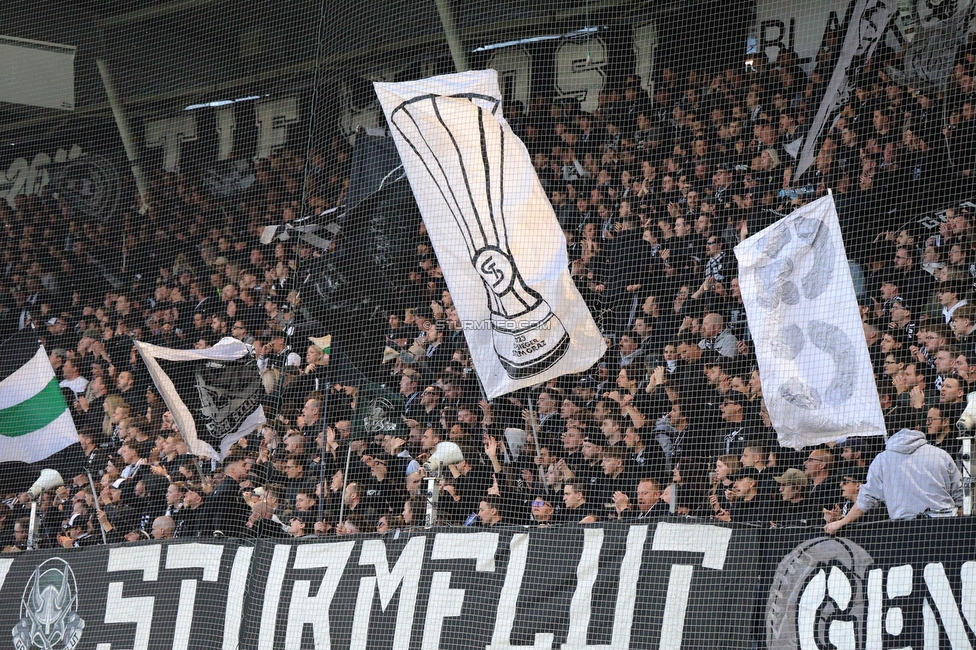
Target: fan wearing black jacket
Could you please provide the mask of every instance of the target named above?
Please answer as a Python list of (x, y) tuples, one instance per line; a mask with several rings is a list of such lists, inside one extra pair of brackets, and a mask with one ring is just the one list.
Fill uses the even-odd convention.
[(565, 507), (559, 511), (554, 523), (593, 523), (600, 520), (600, 511), (588, 503), (586, 491), (588, 486), (585, 482), (578, 480), (573, 480), (565, 483), (563, 498)]
[(623, 492), (616, 492), (613, 496), (613, 501), (618, 519), (622, 521), (629, 521), (666, 516), (669, 510), (668, 505), (662, 499), (662, 491), (657, 481), (652, 478), (646, 477), (640, 479), (636, 487), (636, 503), (632, 503), (628, 495)]
[(225, 537), (240, 538), (245, 536), (246, 529), (245, 525), (251, 512), (241, 493), (240, 482), (247, 477), (246, 456), (238, 452), (233, 452), (224, 459), (224, 479), (212, 494), (205, 498), (203, 520), (214, 533), (219, 532)]
[(755, 468), (744, 467), (731, 477), (733, 481), (733, 488), (730, 495), (731, 506), (728, 510), (722, 510), (716, 515), (717, 519), (728, 522), (745, 523), (769, 526), (774, 519), (775, 509), (770, 499), (760, 493), (758, 489), (759, 481), (759, 473)]

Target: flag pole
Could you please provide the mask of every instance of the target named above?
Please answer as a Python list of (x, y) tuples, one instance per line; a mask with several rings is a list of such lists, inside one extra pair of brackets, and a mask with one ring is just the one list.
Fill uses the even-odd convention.
[[(323, 520), (325, 491), (324, 480), (325, 455), (328, 433), (328, 400), (331, 384), (326, 377), (322, 414), (322, 441), (320, 445), (319, 478), (318, 518), (319, 522)], [(348, 470), (348, 458), (347, 460), (347, 472)]]
[(36, 550), (35, 536), (37, 525), (37, 499), (32, 497), (31, 502), (29, 520), (28, 538), (26, 545), (26, 550)]
[(973, 484), (971, 460), (973, 435), (969, 432), (964, 430), (959, 434), (960, 446), (960, 456), (962, 468), (963, 498), (963, 516), (971, 516), (973, 511)]
[[(528, 396), (527, 400), (531, 426), (533, 431), (533, 439), (537, 457), (541, 456), (541, 450), (538, 437), (538, 427), (532, 403), (532, 398)], [(548, 494), (550, 491), (545, 479), (545, 473), (541, 464), (538, 467), (540, 477), (544, 489)]]
[(347, 454), (343, 476), (342, 492), (340, 496), (340, 510), (337, 525), (340, 525), (343, 519), (344, 513), (344, 495), (347, 485), (351, 454), (351, 444), (352, 440), (351, 437), (347, 446)]
[[(95, 484), (90, 469), (86, 467), (84, 472), (87, 474), (92, 491), (93, 499), (94, 499), (96, 511), (99, 515), (102, 511), (99, 504), (98, 495), (96, 491)], [(104, 528), (100, 525), (99, 527), (103, 541), (103, 544), (107, 544), (107, 537)]]

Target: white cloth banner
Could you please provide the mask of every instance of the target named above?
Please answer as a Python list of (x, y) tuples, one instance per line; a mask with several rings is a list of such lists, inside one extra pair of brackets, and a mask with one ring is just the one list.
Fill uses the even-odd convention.
[(781, 445), (796, 449), (832, 441), (844, 436), (883, 435), (885, 425), (833, 200), (828, 196), (801, 208), (739, 244), (734, 250), (739, 264), (739, 283), (760, 370), (763, 397)]
[(527, 150), (504, 119), (496, 71), (488, 70), (440, 76), (406, 83), (378, 83), (374, 85), (464, 329), (476, 371), (489, 399), (569, 373), (586, 370), (601, 358), (605, 351), (604, 341), (569, 274), (565, 239), (546, 195), (534, 171)]

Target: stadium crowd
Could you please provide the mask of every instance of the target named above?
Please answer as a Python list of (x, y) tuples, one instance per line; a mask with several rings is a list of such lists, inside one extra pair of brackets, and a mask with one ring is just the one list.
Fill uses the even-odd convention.
[[(976, 379), (976, 306), (969, 304), (976, 273), (976, 230), (963, 201), (972, 195), (976, 157), (976, 48), (961, 51), (946, 92), (897, 85), (884, 71), (883, 61), (868, 61), (854, 95), (819, 147), (813, 169), (794, 183), (797, 154), (833, 68), (837, 48), (822, 50), (811, 75), (784, 49), (775, 61), (718, 73), (662, 71), (650, 97), (632, 76), (600, 94), (598, 110), (584, 113), (576, 102), (535, 95), (529, 106), (507, 103), (506, 116), (527, 147), (567, 239), (571, 274), (611, 347), (591, 370), (488, 402), (482, 398), (451, 297), (425, 232), (417, 232), (416, 258), (404, 272), (414, 289), (398, 312), (390, 314), (383, 374), (388, 388), (402, 396), (402, 435), (351, 436), (359, 386), (331, 378), (329, 341), (292, 336), (293, 327), (313, 319), (300, 290), (315, 258), (356, 254), (339, 235), (326, 252), (293, 242), (259, 243), (264, 226), (290, 221), (303, 212), (303, 192), (313, 210), (338, 206), (348, 190), (351, 152), (343, 139), (312, 151), (307, 176), (304, 153), (287, 147), (256, 165), (256, 183), (233, 199), (219, 199), (193, 174), (156, 173), (146, 214), (129, 213), (117, 224), (85, 220), (47, 194), (17, 198), (15, 210), (0, 202), (3, 225), (0, 329), (5, 337), (33, 323), (56, 369), (80, 434), (77, 466), (62, 488), (42, 495), (41, 544), (77, 546), (124, 540), (182, 538), (202, 535), (299, 537), (375, 533), (423, 525), (428, 501), (423, 465), (440, 441), (456, 442), (465, 457), (437, 482), (439, 521), (459, 525), (542, 525), (683, 515), (768, 526), (823, 526), (884, 499), (858, 497), (882, 439), (852, 438), (798, 452), (780, 447), (763, 404), (762, 387), (736, 276), (733, 245), (794, 209), (833, 190), (888, 429), (918, 431), (905, 447), (932, 446), (956, 456), (960, 444), (952, 432)], [(134, 349), (132, 338), (170, 347), (206, 348), (227, 335), (251, 345), (265, 376), (267, 425), (239, 443), (221, 464), (191, 454)], [(943, 492), (904, 494), (897, 516), (954, 514), (961, 498), (958, 469), (949, 461)], [(24, 548), (28, 495), (9, 494), (0, 511), (2, 546)], [(931, 230), (919, 221), (943, 208), (946, 219)], [(886, 517), (877, 507), (860, 520)]]

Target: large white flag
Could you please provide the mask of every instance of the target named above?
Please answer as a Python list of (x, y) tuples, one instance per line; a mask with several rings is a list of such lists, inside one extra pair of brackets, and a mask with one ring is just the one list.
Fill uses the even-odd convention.
[(501, 94), (494, 69), (441, 76), (412, 82), (374, 84), (465, 332), (475, 368), (489, 399), (563, 374), (587, 370), (606, 352), (603, 339), (569, 274), (564, 236), (532, 165), (528, 152), (502, 116)]
[(797, 449), (832, 441), (844, 436), (882, 435), (886, 430), (833, 199), (827, 196), (801, 208), (739, 244), (734, 250), (739, 263), (739, 283), (758, 359), (764, 400), (781, 445)]
[(863, 66), (881, 40), (897, 8), (897, 0), (856, 0), (854, 5), (841, 51), (825, 93), (804, 144), (794, 177), (799, 178), (814, 162), (821, 134), (833, 123), (838, 112), (848, 100), (854, 89)]

